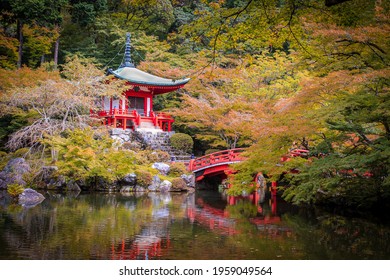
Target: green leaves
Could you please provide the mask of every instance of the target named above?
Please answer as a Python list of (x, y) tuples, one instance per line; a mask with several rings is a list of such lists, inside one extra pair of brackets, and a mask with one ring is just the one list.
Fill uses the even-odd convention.
[(124, 150), (119, 150), (115, 147), (114, 142), (107, 134), (89, 129), (76, 129), (60, 136), (50, 137), (42, 142), (55, 151), (58, 156), (55, 164), (58, 166), (60, 174), (65, 176), (69, 180), (80, 180), (92, 182), (97, 178), (101, 178), (108, 182), (112, 182), (132, 171), (135, 163), (134, 153)]

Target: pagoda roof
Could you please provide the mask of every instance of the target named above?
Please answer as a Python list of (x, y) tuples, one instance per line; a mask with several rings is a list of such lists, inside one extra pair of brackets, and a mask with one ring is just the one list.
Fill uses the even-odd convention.
[(173, 79), (169, 79), (156, 76), (135, 68), (134, 63), (132, 62), (130, 50), (131, 50), (130, 33), (127, 33), (126, 36), (125, 52), (124, 61), (118, 69), (116, 70), (109, 69), (108, 72), (118, 78), (127, 81), (132, 85), (138, 88), (145, 87), (149, 90), (153, 92), (153, 94), (160, 94), (169, 92), (180, 88), (184, 86), (190, 79), (188, 78), (175, 80)]
[(134, 67), (123, 67), (116, 70), (109, 70), (109, 72), (119, 79), (127, 80), (129, 82), (133, 84), (149, 86), (166, 87), (177, 87), (177, 88), (181, 87), (188, 82), (191, 78), (179, 79), (177, 80), (164, 78), (150, 74), (146, 72), (140, 70)]

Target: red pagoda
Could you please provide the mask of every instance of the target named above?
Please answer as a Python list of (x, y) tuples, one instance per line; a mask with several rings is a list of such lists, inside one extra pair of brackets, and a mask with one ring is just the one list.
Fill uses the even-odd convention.
[(120, 79), (127, 81), (129, 89), (125, 91), (120, 99), (115, 99), (111, 97), (107, 97), (103, 98), (103, 111), (99, 112), (99, 117), (104, 119), (104, 124), (115, 128), (130, 129), (135, 130), (138, 128), (151, 128), (160, 129), (164, 131), (171, 131), (172, 124), (174, 120), (171, 116), (165, 113), (158, 113), (153, 111), (153, 96), (171, 92), (183, 87), (190, 79), (189, 78), (177, 80), (168, 79), (156, 76), (137, 69), (131, 59), (131, 55), (130, 32), (126, 36), (125, 55), (124, 61), (117, 70), (110, 69), (109, 73)]

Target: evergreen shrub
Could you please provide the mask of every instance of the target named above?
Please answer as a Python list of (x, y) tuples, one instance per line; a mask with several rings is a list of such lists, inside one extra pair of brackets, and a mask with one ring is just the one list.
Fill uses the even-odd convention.
[(172, 135), (170, 139), (171, 146), (180, 151), (186, 152), (187, 153), (191, 153), (193, 148), (194, 143), (192, 138), (190, 135), (182, 133), (177, 133), (173, 135)]

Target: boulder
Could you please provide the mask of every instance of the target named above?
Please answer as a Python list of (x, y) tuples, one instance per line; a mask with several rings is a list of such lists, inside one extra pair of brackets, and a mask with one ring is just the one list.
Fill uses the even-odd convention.
[(74, 181), (69, 181), (66, 185), (65, 190), (68, 191), (81, 192), (81, 188), (80, 188), (79, 184)]
[(44, 188), (53, 190), (62, 188), (66, 183), (65, 177), (61, 175), (57, 175), (56, 172), (58, 171), (58, 167), (54, 166), (43, 166), (40, 173), (40, 179), (44, 184)]
[(151, 191), (158, 191), (161, 181), (161, 180), (158, 176), (154, 176), (152, 182), (152, 183), (149, 187), (148, 185), (148, 190)]
[(23, 175), (31, 171), (30, 165), (26, 162), (27, 161), (23, 158), (13, 158), (15, 159), (11, 159), (0, 173), (0, 189), (6, 189), (9, 184), (17, 183), (18, 184), (23, 186), (27, 184), (26, 183), (23, 179)]
[(26, 207), (32, 207), (42, 202), (45, 198), (42, 194), (39, 193), (32, 189), (28, 188), (27, 187), (19, 196), (18, 203), (23, 206)]
[(134, 190), (133, 186), (131, 186), (125, 185), (127, 186), (122, 186), (120, 190), (121, 193), (124, 193), (133, 192)]
[(135, 187), (135, 192), (146, 192), (147, 190), (145, 188), (138, 185)]
[(159, 174), (166, 175), (168, 174), (170, 170), (170, 166), (168, 164), (160, 162), (155, 162), (154, 164), (153, 162), (152, 168), (156, 169), (161, 173)]
[(126, 185), (135, 186), (136, 184), (136, 176), (137, 178), (136, 174), (132, 173), (128, 173), (130, 174), (125, 175), (122, 179), (121, 181), (125, 183)]
[(169, 192), (171, 188), (172, 184), (170, 181), (166, 180), (165, 180), (160, 184), (159, 188), (160, 192), (164, 193), (165, 192)]
[(190, 187), (194, 188), (195, 186), (195, 179), (194, 175), (190, 174), (191, 175), (182, 174), (181, 177), (185, 182), (188, 187)]

